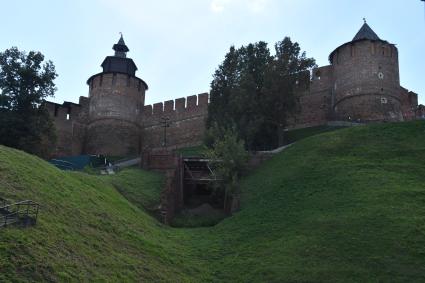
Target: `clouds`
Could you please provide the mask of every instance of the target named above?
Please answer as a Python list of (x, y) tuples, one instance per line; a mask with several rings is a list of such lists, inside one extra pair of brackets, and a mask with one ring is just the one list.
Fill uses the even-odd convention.
[(238, 9), (246, 9), (253, 13), (258, 13), (264, 11), (268, 4), (269, 0), (212, 0), (210, 6), (211, 11), (215, 13), (221, 13), (225, 11), (225, 10), (229, 8)]

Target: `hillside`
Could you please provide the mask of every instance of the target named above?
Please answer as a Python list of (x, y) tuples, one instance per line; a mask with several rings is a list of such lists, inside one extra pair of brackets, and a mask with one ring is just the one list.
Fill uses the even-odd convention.
[[(10, 200), (31, 199), (42, 204), (37, 227), (26, 229), (9, 228), (0, 230), (0, 282), (15, 281), (79, 281), (83, 280), (120, 282), (125, 281), (139, 281), (158, 282), (173, 278), (179, 281), (185, 281), (193, 268), (188, 264), (186, 268), (180, 256), (185, 249), (177, 241), (170, 239), (170, 233), (175, 233), (171, 229), (162, 225), (152, 218), (136, 205), (132, 204), (111, 185), (108, 179), (81, 173), (64, 172), (33, 156), (0, 146), (0, 195)], [(158, 177), (142, 171), (146, 186), (159, 181)], [(135, 171), (124, 172), (127, 178), (127, 184), (134, 185)], [(114, 181), (123, 188), (126, 184), (118, 174)], [(137, 200), (137, 195), (129, 193), (129, 199)], [(138, 184), (142, 190), (145, 184)]]
[[(322, 134), (302, 140), (270, 160), (242, 180), (242, 210), (214, 227), (193, 229), (174, 229), (161, 225), (143, 210), (145, 194), (148, 203), (154, 203), (156, 191), (151, 187), (162, 184), (157, 177), (141, 171), (126, 172), (132, 177), (116, 177), (114, 187), (111, 180), (79, 173), (62, 172), (37, 158), (0, 146), (0, 196), (13, 200), (32, 199), (44, 205), (37, 226), (26, 230), (11, 228), (0, 230), (0, 281), (15, 280), (89, 280), (164, 282), (352, 282), (373, 281), (411, 282), (425, 281), (425, 122), (411, 122), (350, 128)], [(138, 193), (148, 188), (148, 193)]]

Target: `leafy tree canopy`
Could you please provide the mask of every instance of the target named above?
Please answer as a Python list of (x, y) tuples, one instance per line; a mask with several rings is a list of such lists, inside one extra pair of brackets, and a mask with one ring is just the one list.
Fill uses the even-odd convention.
[(28, 152), (42, 156), (47, 157), (55, 140), (55, 136), (53, 124), (47, 112), (42, 103), (45, 98), (53, 96), (56, 90), (54, 80), (57, 76), (54, 65), (51, 61), (44, 61), (44, 55), (39, 52), (32, 51), (28, 53), (20, 51), (15, 46), (0, 53), (0, 143), (9, 146), (24, 150)]
[[(266, 42), (260, 42), (243, 46), (238, 49), (232, 46), (226, 55), (224, 61), (215, 72), (211, 86), (209, 113), (206, 127), (211, 128), (215, 123), (219, 128), (226, 129), (234, 126), (239, 137), (244, 140), (247, 148), (256, 149), (274, 147), (282, 143), (283, 130), (287, 123), (287, 118), (296, 111), (296, 93), (306, 87), (310, 78), (310, 70), (316, 66), (314, 58), (306, 58), (306, 53), (301, 51), (298, 43), (294, 43), (287, 37), (275, 44), (275, 54), (272, 56)], [(214, 141), (209, 140), (209, 146)]]
[(213, 135), (218, 132), (223, 133), (219, 140), (216, 138), (211, 148), (206, 151), (206, 155), (209, 160), (211, 160), (210, 165), (220, 181), (221, 182), (215, 183), (216, 189), (220, 190), (224, 190), (224, 209), (227, 213), (231, 211), (229, 200), (239, 194), (239, 189), (238, 180), (246, 169), (248, 158), (248, 154), (245, 150), (244, 142), (239, 139), (235, 130), (230, 128), (226, 129), (219, 129), (216, 123), (207, 131)]

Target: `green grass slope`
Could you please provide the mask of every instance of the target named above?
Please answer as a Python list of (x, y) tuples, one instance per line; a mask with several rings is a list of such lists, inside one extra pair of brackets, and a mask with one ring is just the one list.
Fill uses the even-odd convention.
[(143, 171), (136, 167), (131, 167), (119, 172), (115, 175), (102, 176), (101, 178), (109, 182), (130, 202), (142, 209), (145, 209), (151, 211), (157, 208), (160, 202), (160, 195), (164, 185), (165, 180), (161, 174), (152, 172)]
[[(163, 226), (125, 198), (106, 179), (81, 173), (64, 172), (33, 156), (0, 146), (0, 195), (10, 200), (18, 200), (31, 199), (42, 204), (37, 226), (26, 229), (14, 228), (0, 229), (0, 282), (17, 281), (86, 281), (90, 282), (98, 281), (121, 282), (125, 281), (166, 282), (172, 277), (181, 282), (187, 281), (191, 273), (197, 271), (184, 256), (184, 248), (176, 241), (170, 239), (171, 229)], [(149, 176), (148, 184), (156, 180), (158, 176)], [(118, 174), (116, 183), (124, 185)], [(149, 174), (143, 172), (144, 178)]]
[(33, 199), (42, 203), (43, 209), (37, 226), (24, 230), (13, 228), (0, 230), (0, 281), (15, 280), (78, 281), (199, 282), (410, 282), (425, 281), (425, 122), (411, 122), (350, 128), (322, 134), (304, 139), (273, 158), (242, 180), (242, 210), (214, 227), (191, 229), (176, 229), (165, 227), (146, 214), (143, 209), (145, 196), (148, 203), (154, 203), (156, 192), (150, 188), (146, 193), (144, 182), (158, 184), (154, 176), (137, 178), (138, 172), (127, 172), (132, 176), (123, 179), (118, 175), (109, 179), (82, 174), (62, 172), (36, 158), (11, 149), (0, 147), (0, 194), (14, 200)]
[(296, 144), (271, 160), (242, 182), (243, 195), (241, 212), (211, 229), (199, 231), (197, 235), (200, 245), (204, 247), (200, 254), (211, 257), (216, 278), (225, 281), (252, 282), (411, 282), (425, 281), (425, 122), (376, 125), (345, 129), (308, 138)]

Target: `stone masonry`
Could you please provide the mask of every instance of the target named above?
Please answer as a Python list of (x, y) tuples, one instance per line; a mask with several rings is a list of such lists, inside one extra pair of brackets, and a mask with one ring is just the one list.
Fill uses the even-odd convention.
[[(167, 148), (172, 149), (193, 146), (201, 144), (205, 128), (205, 119), (208, 114), (208, 94), (206, 93), (149, 105), (145, 105), (145, 94), (149, 86), (135, 75), (137, 68), (134, 62), (125, 56), (129, 50), (121, 36), (118, 43), (114, 45), (115, 55), (106, 57), (102, 65), (104, 71), (93, 76), (86, 82), (89, 86), (89, 97), (81, 97), (78, 104), (67, 102), (60, 104), (46, 102), (46, 106), (54, 121), (57, 130), (58, 140), (55, 156), (66, 156), (84, 154), (100, 154), (112, 156), (139, 155), (143, 152), (163, 147), (164, 129), (161, 124), (161, 120), (166, 117), (170, 123), (167, 129)], [(305, 72), (309, 77), (307, 85), (297, 86), (299, 112), (293, 117), (289, 117), (289, 128), (299, 128), (323, 125), (331, 121), (365, 122), (402, 121), (425, 118), (424, 105), (418, 106), (417, 94), (400, 86), (398, 58), (398, 50), (395, 45), (380, 39), (372, 29), (365, 23), (353, 40), (338, 47), (329, 56), (330, 65), (317, 68), (311, 73)]]

